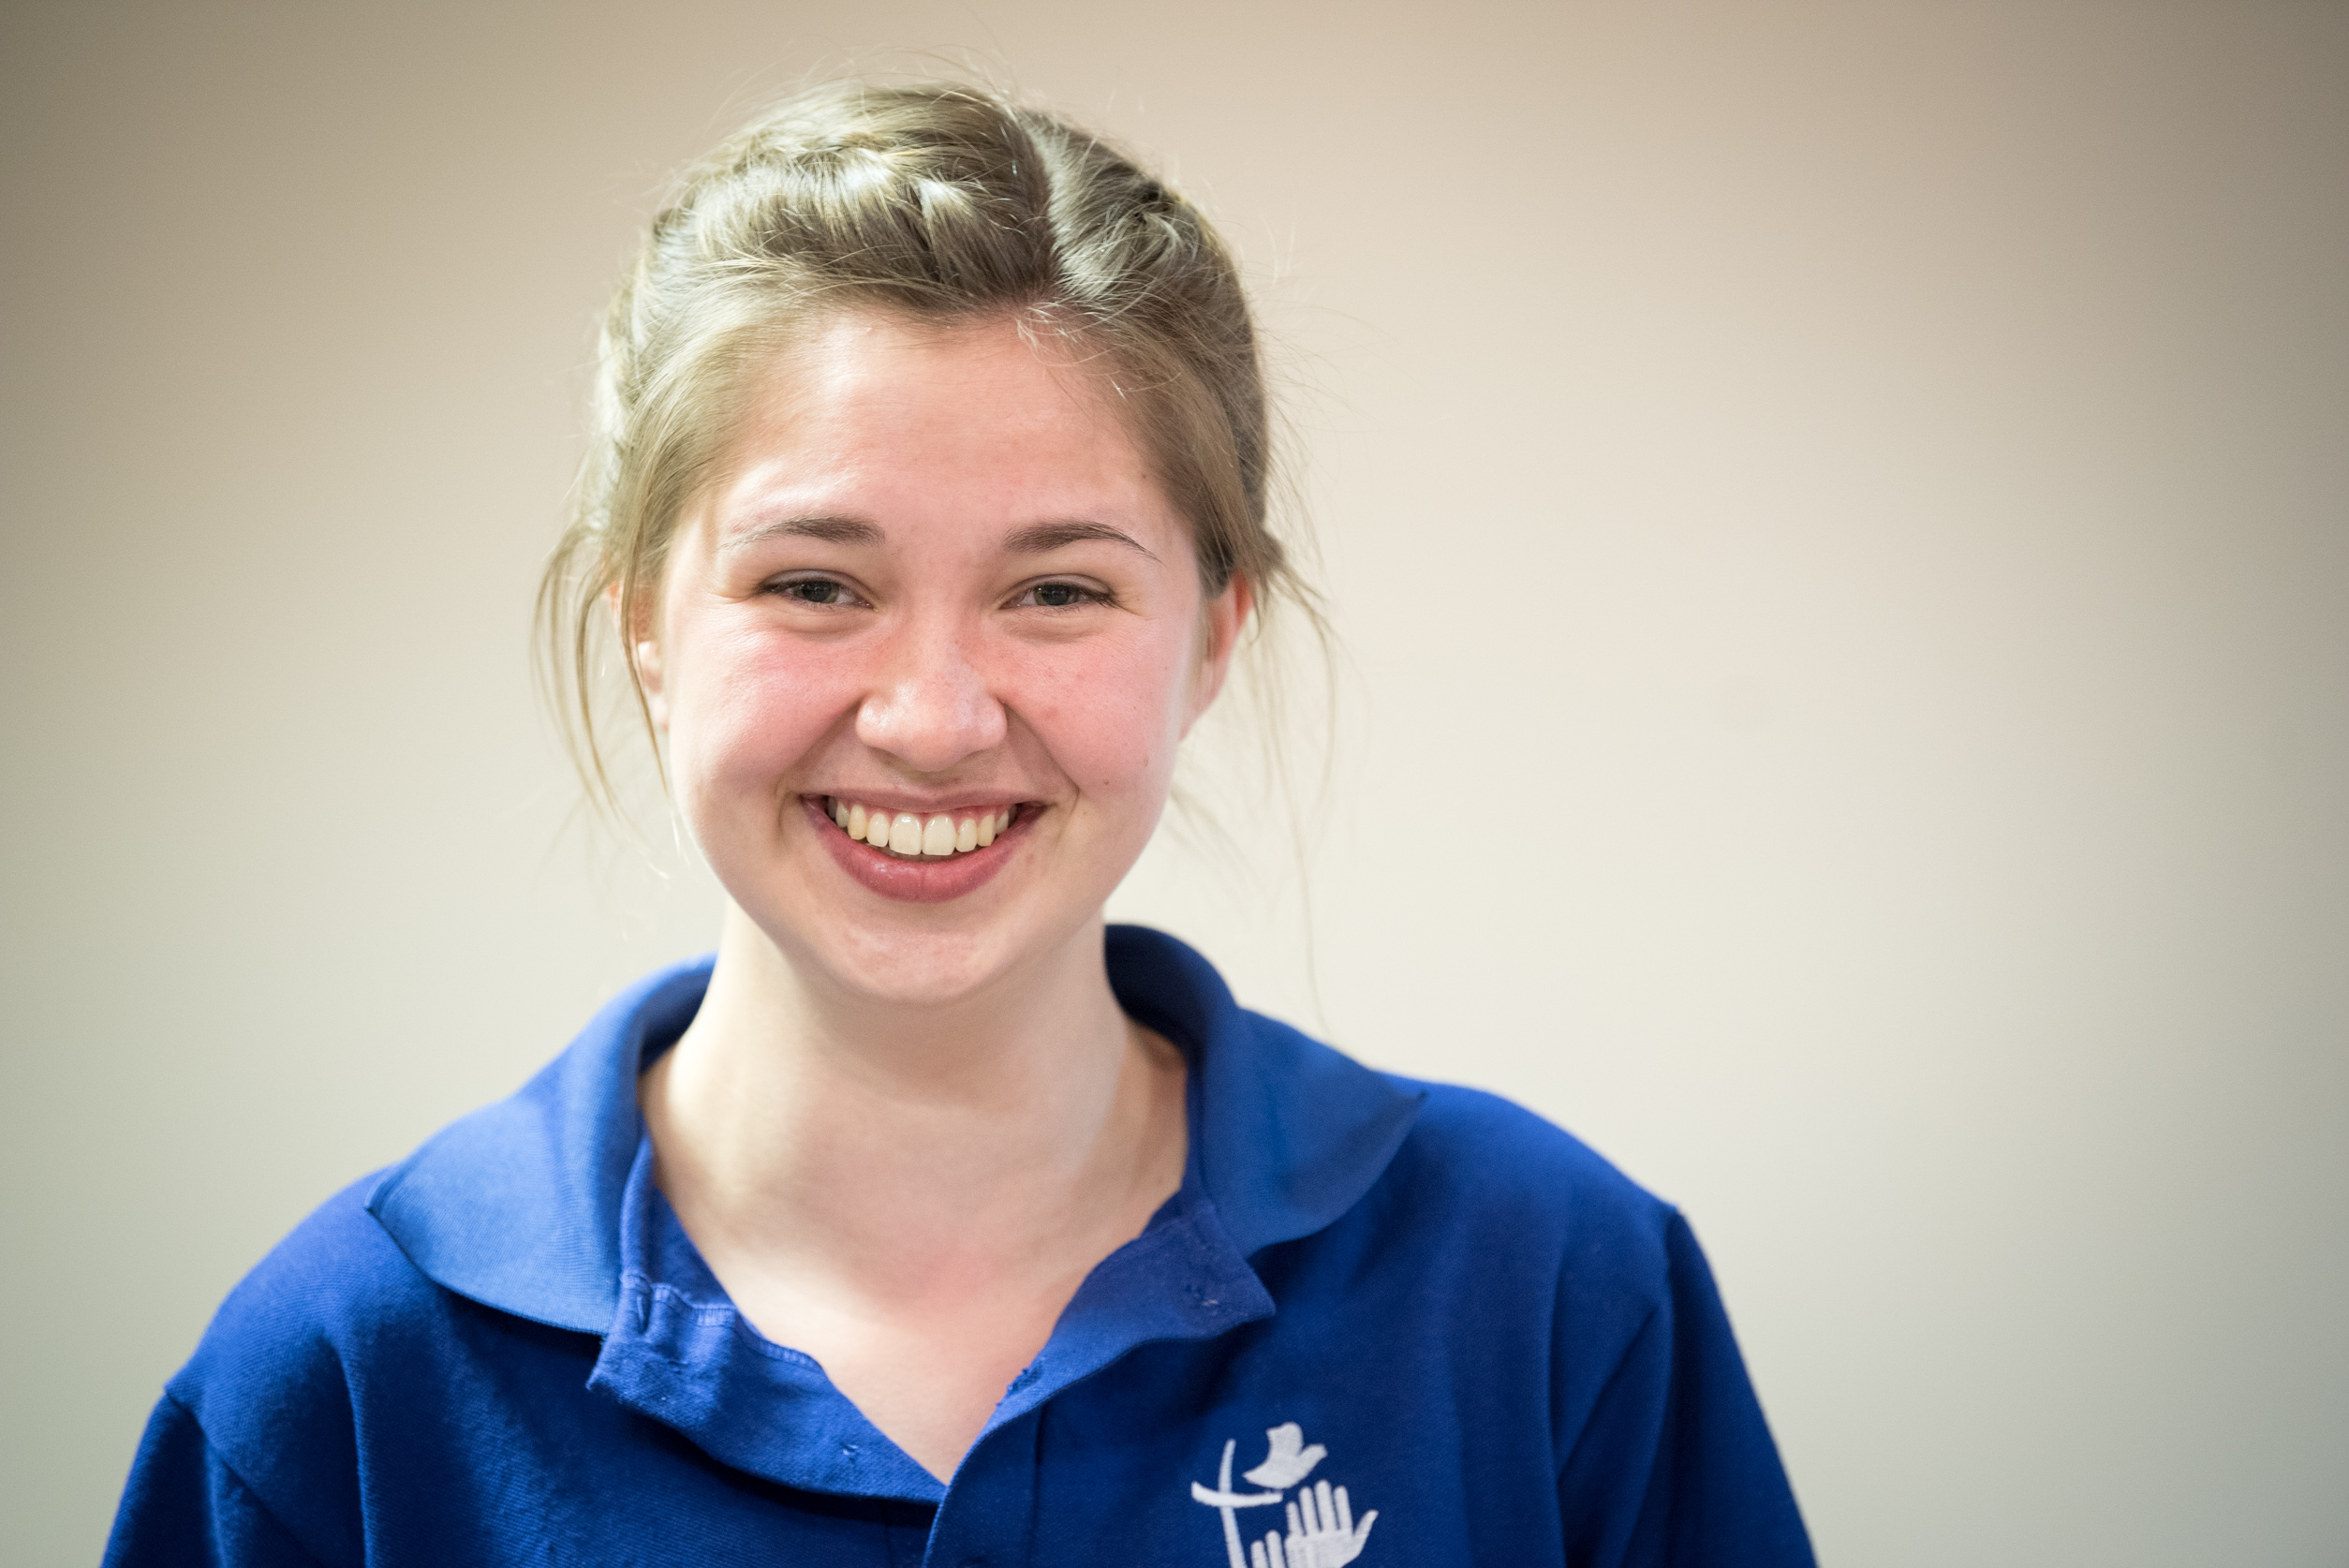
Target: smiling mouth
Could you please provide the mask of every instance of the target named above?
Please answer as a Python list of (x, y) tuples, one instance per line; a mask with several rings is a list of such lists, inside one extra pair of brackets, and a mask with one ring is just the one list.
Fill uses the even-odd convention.
[(917, 862), (944, 860), (989, 846), (1018, 819), (1024, 808), (1016, 804), (990, 809), (921, 814), (875, 809), (841, 797), (824, 796), (821, 808), (847, 836), (899, 859)]

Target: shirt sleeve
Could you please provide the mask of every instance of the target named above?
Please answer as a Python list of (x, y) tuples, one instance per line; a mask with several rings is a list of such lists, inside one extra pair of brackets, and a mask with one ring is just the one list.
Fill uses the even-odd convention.
[(1796, 1504), (1702, 1251), (1682, 1217), (1672, 1214), (1664, 1235), (1668, 1290), (1627, 1348), (1567, 1457), (1559, 1482), (1568, 1562), (1575, 1568), (1813, 1568), (1814, 1561)]
[(196, 1417), (168, 1394), (157, 1405), (146, 1427), (103, 1559), (105, 1568), (323, 1568), (212, 1447)]

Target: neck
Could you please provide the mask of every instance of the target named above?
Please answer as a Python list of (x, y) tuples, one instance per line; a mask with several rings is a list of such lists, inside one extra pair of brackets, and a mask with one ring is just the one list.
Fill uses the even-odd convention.
[(1183, 1140), (1180, 1058), (1123, 1016), (1108, 985), (1100, 920), (981, 992), (945, 1004), (906, 1005), (858, 995), (804, 973), (745, 914), (731, 909), (709, 991), (691, 1027), (640, 1086), (664, 1190), (704, 1250), (759, 1259), (805, 1288), (909, 1301), (1016, 1281), (1023, 1270), (1065, 1270), (1061, 1243), (1152, 1208), (1180, 1178)]

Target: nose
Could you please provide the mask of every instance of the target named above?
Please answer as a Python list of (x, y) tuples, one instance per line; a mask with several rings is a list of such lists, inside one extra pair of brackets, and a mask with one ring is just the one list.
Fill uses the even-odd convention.
[(927, 774), (944, 773), (964, 760), (1000, 744), (1008, 729), (1005, 712), (969, 652), (965, 629), (941, 624), (906, 626), (891, 642), (877, 679), (858, 708), (855, 732), (864, 745), (895, 757), (910, 770)]

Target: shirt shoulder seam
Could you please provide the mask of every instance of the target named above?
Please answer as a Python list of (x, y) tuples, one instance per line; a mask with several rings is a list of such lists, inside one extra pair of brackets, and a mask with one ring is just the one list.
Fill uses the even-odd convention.
[(204, 1444), (206, 1454), (252, 1505), (297, 1545), (309, 1561), (323, 1568), (327, 1561), (284, 1517), (269, 1501), (265, 1495), (248, 1480), (213, 1439), (201, 1417), (172, 1391), (167, 1389), (162, 1397), (192, 1424)]

